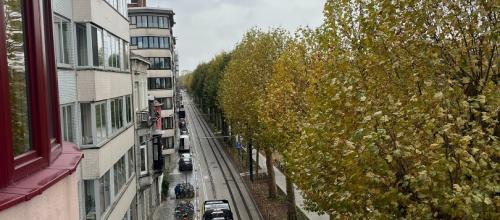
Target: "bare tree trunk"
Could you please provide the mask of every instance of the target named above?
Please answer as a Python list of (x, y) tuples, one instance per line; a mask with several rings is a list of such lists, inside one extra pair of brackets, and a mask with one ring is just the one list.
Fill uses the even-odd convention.
[(288, 220), (297, 220), (296, 210), (295, 191), (293, 185), (293, 183), (287, 174), (285, 172), (286, 182), (286, 190), (288, 206)]
[(265, 151), (266, 159), (266, 164), (268, 176), (268, 182), (269, 194), (269, 198), (276, 198), (277, 196), (276, 182), (274, 169), (273, 164), (273, 157), (272, 152), (270, 149), (266, 149)]

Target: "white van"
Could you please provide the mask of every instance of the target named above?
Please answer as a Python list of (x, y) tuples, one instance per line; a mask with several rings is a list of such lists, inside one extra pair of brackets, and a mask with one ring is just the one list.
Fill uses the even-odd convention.
[(189, 153), (190, 151), (190, 143), (189, 136), (185, 134), (181, 135), (180, 134), (179, 141), (178, 147), (179, 145), (178, 152), (181, 153)]

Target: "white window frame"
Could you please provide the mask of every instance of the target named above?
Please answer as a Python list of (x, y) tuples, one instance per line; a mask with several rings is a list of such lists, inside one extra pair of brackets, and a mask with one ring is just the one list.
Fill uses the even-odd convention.
[[(54, 40), (58, 39), (57, 40), (57, 43), (55, 40), (54, 44), (56, 51), (56, 58), (58, 66), (69, 67), (71, 67), (73, 62), (72, 61), (73, 55), (71, 54), (73, 50), (72, 49), (72, 45), (73, 41), (72, 40), (73, 36), (72, 31), (73, 30), (71, 21), (61, 16), (55, 14), (54, 17), (53, 25), (54, 33)], [(68, 39), (67, 40), (68, 44), (67, 47), (69, 47), (68, 53), (68, 60), (64, 60), (65, 54), (65, 49), (61, 49), (61, 47), (64, 47), (64, 41), (65, 35), (62, 26), (63, 23), (67, 23), (68, 27), (67, 34)], [(63, 62), (60, 62), (60, 59), (63, 59)], [(60, 32), (58, 31), (61, 30)]]
[[(61, 126), (62, 136), (63, 140), (71, 142), (75, 142), (76, 137), (75, 130), (75, 116), (76, 112), (75, 110), (75, 106), (72, 102), (71, 104), (62, 105), (60, 110), (61, 112), (61, 116), (60, 114), (61, 120)], [(65, 127), (66, 122), (68, 122), (68, 118), (64, 117), (66, 112), (66, 117), (67, 115), (68, 117), (67, 112), (71, 112), (70, 125), (72, 126), (66, 125), (67, 129)], [(69, 131), (71, 130), (72, 137), (70, 139), (66, 140), (66, 135), (68, 132), (68, 137), (69, 135)], [(70, 108), (70, 111), (67, 110), (67, 108)]]

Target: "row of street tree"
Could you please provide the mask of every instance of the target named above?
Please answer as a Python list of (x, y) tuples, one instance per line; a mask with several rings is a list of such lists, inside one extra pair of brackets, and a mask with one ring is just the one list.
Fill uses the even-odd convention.
[[(496, 1), (388, 0), (375, 1), (353, 0), (342, 1), (328, 0), (324, 9), (324, 23), (316, 29), (302, 28), (292, 35), (279, 28), (265, 31), (255, 28), (247, 32), (231, 52), (218, 55), (209, 62), (199, 65), (195, 71), (183, 79), (185, 85), (198, 100), (203, 100), (205, 108), (229, 125), (232, 131), (243, 136), (247, 143), (263, 150), (271, 167), (273, 152), (280, 153), (289, 185), (293, 182), (303, 191), (309, 209), (326, 213), (335, 218), (393, 218), (500, 219), (500, 211), (500, 152), (500, 101), (498, 41), (498, 5)], [(277, 195), (272, 171), (269, 175), (270, 198)]]

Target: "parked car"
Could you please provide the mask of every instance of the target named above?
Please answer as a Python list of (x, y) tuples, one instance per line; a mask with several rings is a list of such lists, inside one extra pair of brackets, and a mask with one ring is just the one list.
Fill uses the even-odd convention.
[(180, 158), (192, 158), (192, 154), (190, 153), (182, 153), (181, 155), (180, 153)]
[(192, 171), (193, 169), (193, 161), (191, 157), (181, 157), (179, 160), (179, 170), (182, 171)]
[(208, 200), (204, 202), (203, 211), (203, 220), (216, 220), (214, 219), (221, 220), (233, 220), (233, 216), (228, 200)]
[(189, 153), (190, 151), (190, 145), (189, 136), (185, 134), (181, 135), (180, 134), (179, 141), (178, 147), (179, 145), (178, 152), (181, 153)]

